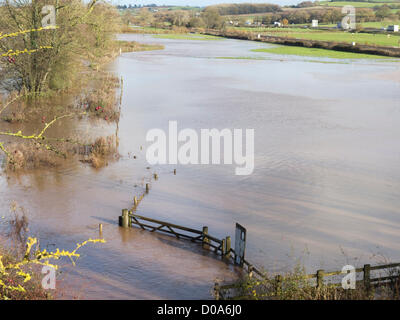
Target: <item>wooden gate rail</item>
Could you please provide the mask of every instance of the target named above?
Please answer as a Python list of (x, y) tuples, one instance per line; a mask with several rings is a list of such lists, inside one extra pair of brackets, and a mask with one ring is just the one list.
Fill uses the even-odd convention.
[[(363, 284), (368, 294), (370, 290), (373, 286), (377, 286), (400, 280), (400, 271), (395, 275), (371, 278), (371, 271), (391, 269), (400, 268), (400, 262), (391, 264), (372, 266), (368, 264), (364, 265), (364, 267), (354, 269), (355, 273), (363, 273), (363, 280), (356, 280), (356, 284)], [(244, 297), (228, 297), (229, 290), (241, 288), (241, 284), (236, 283), (224, 285), (216, 283), (214, 289), (216, 299), (235, 299), (246, 298)], [(315, 286), (318, 288), (324, 286), (326, 277), (345, 275), (342, 271), (325, 272), (324, 270), (319, 270), (314, 274), (309, 274), (304, 276), (303, 279), (316, 279)], [(280, 275), (276, 275), (274, 279), (276, 291), (281, 290), (284, 282), (284, 277)], [(254, 272), (265, 280), (268, 278), (249, 264), (246, 262), (248, 265), (248, 270)], [(341, 286), (341, 283), (328, 283), (332, 286)], [(253, 274), (249, 273), (249, 277), (251, 278)]]
[(125, 227), (137, 226), (144, 230), (151, 232), (162, 232), (174, 236), (178, 239), (184, 238), (194, 242), (202, 243), (203, 248), (213, 250), (218, 255), (223, 256), (224, 252), (225, 240), (221, 240), (208, 234), (208, 227), (204, 226), (202, 231), (178, 225), (167, 222), (146, 217), (138, 215), (126, 209), (122, 210), (122, 216), (119, 217), (119, 225)]

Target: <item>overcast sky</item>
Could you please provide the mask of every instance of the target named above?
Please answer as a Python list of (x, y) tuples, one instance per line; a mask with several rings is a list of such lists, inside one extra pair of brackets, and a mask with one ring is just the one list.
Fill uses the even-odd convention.
[(140, 4), (148, 4), (153, 3), (159, 5), (182, 5), (201, 6), (205, 6), (213, 4), (224, 3), (273, 3), (282, 5), (297, 4), (303, 0), (270, 0), (272, 1), (264, 0), (147, 0), (113, 0), (113, 3), (118, 4), (133, 4), (131, 5)]

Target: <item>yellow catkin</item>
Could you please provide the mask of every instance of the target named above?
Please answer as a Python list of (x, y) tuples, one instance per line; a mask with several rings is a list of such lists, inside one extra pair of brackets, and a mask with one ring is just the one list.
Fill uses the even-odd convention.
[(3, 256), (0, 256), (0, 289), (21, 292), (26, 292), (25, 288), (19, 284), (17, 285), (8, 285), (2, 280), (8, 276), (10, 272), (14, 271), (18, 276), (22, 278), (24, 283), (28, 282), (32, 279), (32, 275), (22, 270), (22, 267), (33, 264), (52, 267), (58, 270), (58, 266), (50, 263), (50, 260), (58, 260), (63, 257), (69, 257), (74, 265), (76, 264), (73, 258), (78, 258), (81, 256), (77, 252), (78, 250), (89, 243), (105, 243), (105, 239), (90, 239), (81, 243), (78, 243), (73, 251), (69, 251), (57, 249), (53, 252), (49, 252), (45, 249), (41, 251), (38, 247), (34, 253), (32, 252), (37, 242), (37, 238), (28, 238), (24, 257), (21, 261), (4, 265), (2, 261)]

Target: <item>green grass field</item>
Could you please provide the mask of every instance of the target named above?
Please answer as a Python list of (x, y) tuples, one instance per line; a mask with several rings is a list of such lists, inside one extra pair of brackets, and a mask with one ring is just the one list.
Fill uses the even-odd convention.
[(355, 33), (340, 31), (328, 31), (311, 29), (293, 28), (236, 28), (249, 31), (259, 32), (265, 35), (296, 38), (301, 39), (325, 41), (344, 42), (349, 43), (356, 42), (356, 44), (362, 44), (397, 47), (399, 46), (400, 36), (399, 34), (393, 34), (389, 35), (383, 34)]
[(363, 2), (343, 1), (321, 1), (319, 6), (338, 7), (342, 7), (348, 5), (352, 6), (356, 8), (370, 8), (378, 6), (381, 6), (385, 4), (400, 4), (400, 2), (396, 1), (382, 1), (371, 3), (373, 2)]
[(309, 48), (289, 46), (277, 46), (272, 48), (254, 49), (253, 52), (262, 52), (275, 54), (282, 55), (293, 55), (311, 57), (317, 57), (337, 59), (389, 59), (393, 60), (393, 58), (386, 57), (374, 55), (362, 54), (355, 53), (321, 49), (315, 48)]
[[(372, 22), (361, 22), (357, 24), (360, 25), (364, 28), (375, 28), (380, 29), (383, 27), (387, 28), (390, 25), (400, 25), (400, 20), (398, 21), (390, 21)], [(320, 24), (321, 27), (332, 27), (336, 26), (336, 24)]]
[(223, 39), (225, 38), (208, 35), (198, 34), (160, 34), (152, 36), (155, 38), (164, 39), (184, 40), (225, 40)]

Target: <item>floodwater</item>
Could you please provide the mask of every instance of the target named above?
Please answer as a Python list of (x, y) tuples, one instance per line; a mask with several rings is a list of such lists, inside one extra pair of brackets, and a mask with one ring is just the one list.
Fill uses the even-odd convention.
[[(236, 273), (231, 267), (191, 243), (135, 229), (122, 231), (116, 224), (122, 208), (132, 207), (133, 197), (142, 194), (145, 183), (151, 183), (151, 190), (140, 205), (138, 214), (198, 229), (207, 225), (211, 234), (220, 238), (230, 235), (234, 238), (235, 222), (247, 227), (247, 260), (270, 271), (288, 270), (300, 261), (311, 272), (318, 269), (337, 270), (350, 263), (359, 266), (367, 262), (400, 261), (400, 63), (369, 60), (351, 61), (270, 55), (249, 50), (269, 45), (237, 40), (199, 41), (156, 39), (149, 35), (121, 35), (119, 39), (164, 44), (166, 50), (123, 54), (109, 68), (125, 80), (119, 133), (121, 159), (98, 171), (80, 163), (69, 164), (66, 168), (42, 170), (16, 177), (0, 176), (0, 206), (5, 213), (13, 199), (25, 208), (30, 224), (30, 232), (40, 239), (42, 247), (72, 249), (77, 242), (98, 236), (98, 224), (103, 222), (106, 244), (90, 245), (84, 249), (76, 267), (65, 266), (61, 284), (64, 297), (99, 299), (145, 299), (149, 298), (184, 299), (209, 298), (215, 279), (232, 279)], [(255, 129), (255, 170), (251, 176), (235, 176), (235, 165), (181, 165), (149, 166), (145, 158), (147, 131), (154, 128), (167, 129), (170, 120), (178, 121), (178, 129)], [(99, 124), (95, 132), (116, 130)], [(93, 134), (92, 127), (81, 125), (80, 131)], [(258, 59), (219, 59), (222, 57), (253, 57)], [(160, 176), (156, 182), (150, 178), (155, 171)]]

